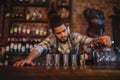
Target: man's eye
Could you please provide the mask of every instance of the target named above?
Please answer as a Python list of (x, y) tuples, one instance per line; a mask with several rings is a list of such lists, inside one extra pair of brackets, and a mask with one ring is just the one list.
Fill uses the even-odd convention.
[(66, 30), (63, 30), (64, 33)]
[(57, 33), (57, 34), (61, 34), (59, 33), (61, 32)]

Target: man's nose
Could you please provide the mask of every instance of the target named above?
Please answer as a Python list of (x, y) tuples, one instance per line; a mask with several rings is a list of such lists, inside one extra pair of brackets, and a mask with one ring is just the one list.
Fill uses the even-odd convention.
[(61, 32), (61, 36), (64, 36), (64, 32)]

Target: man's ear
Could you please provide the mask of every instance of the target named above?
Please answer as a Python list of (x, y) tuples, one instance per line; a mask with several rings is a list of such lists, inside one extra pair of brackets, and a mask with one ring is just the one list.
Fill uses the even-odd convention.
[(70, 33), (70, 29), (68, 25), (67, 28), (68, 33)]

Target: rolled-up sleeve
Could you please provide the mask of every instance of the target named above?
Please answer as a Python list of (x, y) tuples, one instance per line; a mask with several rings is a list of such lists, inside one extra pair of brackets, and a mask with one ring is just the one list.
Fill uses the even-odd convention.
[(34, 49), (38, 50), (40, 54), (41, 55), (44, 51), (45, 50), (51, 49), (50, 48), (50, 47), (54, 40), (53, 40), (52, 36), (50, 36), (48, 37), (38, 44)]

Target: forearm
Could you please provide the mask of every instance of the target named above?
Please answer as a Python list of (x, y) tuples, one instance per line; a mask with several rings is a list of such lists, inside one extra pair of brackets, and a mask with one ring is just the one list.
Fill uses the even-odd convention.
[(30, 61), (34, 60), (34, 59), (40, 55), (40, 53), (37, 49), (33, 49), (27, 57), (26, 59)]

